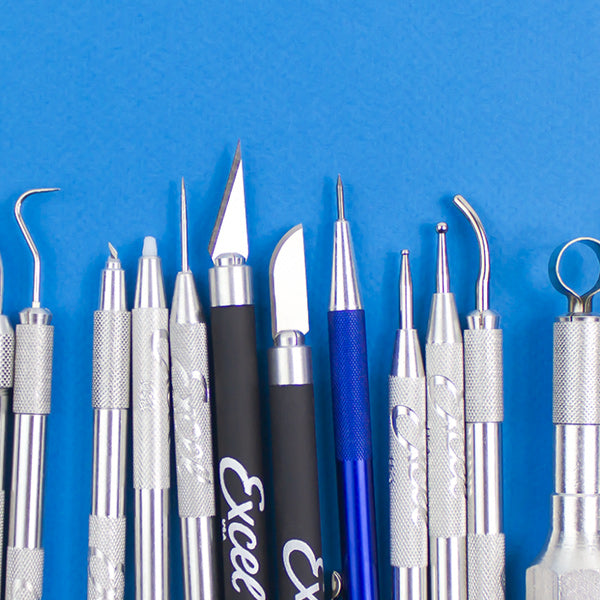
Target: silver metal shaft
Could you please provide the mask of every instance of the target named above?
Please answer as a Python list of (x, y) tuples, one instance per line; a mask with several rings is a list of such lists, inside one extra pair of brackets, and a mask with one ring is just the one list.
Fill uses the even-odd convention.
[(426, 355), (428, 400), (427, 417), (429, 434), (428, 463), (428, 488), (431, 600), (467, 600), (466, 511), (465, 432), (463, 348), (460, 325), (454, 297), (450, 290), (450, 282), (446, 246), (447, 224), (441, 223), (437, 225), (438, 239), (437, 290), (433, 297), (427, 334)]
[(53, 188), (26, 191), (15, 203), (15, 213), (18, 223), (34, 258), (34, 278), (32, 306), (20, 312), (20, 323), (16, 328), (13, 410), (15, 414), (14, 427), (11, 493), (7, 556), (6, 589), (5, 600), (16, 600), (23, 597), (42, 598), (44, 553), (42, 547), (42, 523), (45, 459), (46, 420), (51, 408), (51, 391), (54, 329), (50, 324), (52, 316), (49, 310), (40, 307), (40, 290), (41, 270), (39, 253), (21, 215), (21, 207), (24, 200), (33, 194), (54, 191)]
[(417, 331), (413, 327), (412, 301), (413, 295), (408, 250), (403, 250), (400, 279), (400, 328), (397, 332), (389, 381), (390, 495), (390, 532), (392, 575), (392, 600), (428, 600), (427, 574), (428, 558), (427, 491), (426, 394), (425, 373)]
[(182, 268), (176, 278), (170, 321), (171, 376), (172, 380), (177, 479), (178, 504), (181, 523), (184, 593), (186, 600), (211, 600), (219, 596), (218, 565), (218, 533), (214, 483), (213, 449), (207, 327), (193, 277), (187, 261), (187, 207), (184, 183), (182, 179), (181, 198), (181, 224)]
[(505, 596), (505, 542), (502, 523), (502, 454), (503, 388), (502, 331), (499, 327), (500, 316), (489, 308), (490, 260), (488, 242), (482, 223), (471, 205), (461, 196), (455, 196), (454, 202), (467, 218), (475, 231), (479, 246), (480, 268), (476, 286), (476, 309), (467, 316), (468, 329), (464, 334), (465, 393), (467, 466), (467, 514), (468, 594), (469, 600), (503, 600)]
[(143, 255), (139, 260), (135, 299), (132, 315), (132, 341), (133, 475), (135, 502), (135, 540), (136, 600), (165, 600), (169, 598), (169, 555), (168, 551), (169, 529), (170, 445), (168, 310), (166, 304), (161, 264), (157, 253), (155, 239), (147, 237), (144, 241)]
[(593, 248), (600, 261), (600, 241), (592, 238), (579, 238), (564, 245), (559, 253), (554, 254), (550, 264), (551, 278), (556, 289), (567, 296), (570, 308), (576, 310), (558, 318), (554, 325), (553, 398), (553, 419), (555, 430), (555, 491), (552, 497), (552, 519), (549, 539), (541, 554), (526, 572), (526, 600), (582, 600), (600, 597), (600, 316), (592, 314), (592, 298), (600, 288), (600, 281), (586, 294), (577, 294), (565, 285), (559, 272), (562, 255), (572, 244), (582, 242)]
[(93, 375), (92, 404), (94, 411), (94, 430), (92, 496), (92, 505), (89, 523), (88, 570), (88, 600), (123, 599), (125, 579), (125, 535), (126, 531), (125, 502), (127, 425), (130, 402), (130, 361), (131, 315), (127, 310), (125, 296), (125, 275), (115, 249), (109, 245), (111, 254), (102, 272), (99, 308), (94, 314)]

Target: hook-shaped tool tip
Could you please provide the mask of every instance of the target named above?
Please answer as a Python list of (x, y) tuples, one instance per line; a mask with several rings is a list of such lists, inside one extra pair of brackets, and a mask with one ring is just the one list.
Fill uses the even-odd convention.
[(480, 268), (476, 288), (476, 307), (478, 312), (483, 312), (489, 309), (490, 260), (488, 240), (484, 229), (480, 219), (476, 212), (463, 196), (457, 194), (453, 200), (454, 204), (458, 207), (468, 220), (475, 232), (479, 244), (480, 262)]
[(118, 258), (118, 253), (115, 247), (109, 242), (108, 241), (108, 245), (110, 256), (110, 258), (117, 260)]
[(60, 188), (36, 188), (28, 191), (21, 195), (16, 201), (14, 210), (17, 221), (20, 228), (33, 256), (34, 262), (33, 296), (32, 305), (33, 308), (40, 308), (40, 290), (41, 272), (40, 257), (39, 252), (27, 227), (23, 219), (21, 212), (22, 205), (25, 199), (34, 194), (44, 193), (60, 191)]

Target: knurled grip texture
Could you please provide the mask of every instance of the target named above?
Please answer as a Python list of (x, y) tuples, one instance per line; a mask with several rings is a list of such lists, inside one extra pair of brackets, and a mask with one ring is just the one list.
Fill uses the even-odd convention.
[(502, 329), (476, 329), (464, 331), (464, 374), (465, 396), (465, 420), (469, 423), (503, 422), (503, 371), (502, 348)]
[(425, 377), (409, 378), (389, 375), (389, 416), (390, 460), (389, 468), (390, 500), (390, 523), (391, 565), (395, 567), (426, 567), (428, 563), (427, 486), (426, 406), (426, 386)]
[(502, 533), (481, 535), (467, 534), (468, 595), (469, 600), (505, 600), (505, 537)]
[(133, 483), (135, 489), (167, 489), (170, 485), (170, 431), (168, 310), (163, 308), (137, 308), (132, 311), (132, 358), (133, 392), (132, 396), (133, 418)]
[(51, 410), (51, 394), (54, 327), (49, 325), (33, 324), (18, 324), (16, 330), (15, 375), (13, 405), (13, 413), (19, 413), (47, 415)]
[(173, 396), (174, 426), (179, 514), (180, 518), (196, 518), (216, 515), (214, 484), (211, 407), (210, 397), (207, 328), (204, 323), (170, 323), (171, 372)]
[[(258, 374), (254, 305), (211, 307), (211, 317), (218, 458), (219, 508), (222, 530), (223, 573), (224, 581), (223, 589), (225, 600), (254, 600), (258, 598), (271, 598), (269, 571), (269, 539), (267, 529), (267, 514), (271, 509), (265, 494), (265, 469), (263, 461), (263, 439), (261, 417), (261, 401)], [(242, 552), (246, 558), (241, 560)]]
[(317, 600), (324, 600), (324, 573), (322, 550), (314, 406), (313, 384), (297, 385), (270, 386), (271, 427), (277, 564), (280, 598), (302, 597)]
[(14, 333), (11, 331), (10, 333), (0, 334), (0, 388), (12, 388), (14, 379), (14, 354), (15, 346)]
[(126, 521), (125, 517), (117, 518), (95, 516), (91, 515), (89, 519), (88, 577), (88, 600), (123, 600), (125, 581), (124, 576)]
[(466, 486), (463, 364), (463, 343), (426, 344), (428, 444), (428, 488), (429, 510), (429, 536), (445, 538), (466, 535)]
[(105, 311), (97, 310), (94, 314), (93, 369), (92, 394), (92, 408), (107, 409), (128, 409), (130, 405), (130, 364), (131, 342), (131, 314), (126, 311)]
[(554, 325), (553, 409), (553, 424), (600, 424), (600, 366), (600, 322), (591, 318), (573, 321), (558, 321)]
[(6, 589), (5, 600), (41, 600), (42, 596), (44, 563), (44, 550), (40, 548), (25, 548), (7, 547), (7, 556)]
[(336, 457), (340, 461), (353, 460), (370, 460), (372, 455), (366, 338), (365, 315), (363, 310), (328, 311), (331, 381), (333, 402)]

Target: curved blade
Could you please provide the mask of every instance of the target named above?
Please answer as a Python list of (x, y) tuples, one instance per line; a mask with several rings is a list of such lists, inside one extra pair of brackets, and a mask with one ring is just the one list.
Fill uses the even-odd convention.
[(289, 330), (296, 331), (306, 334), (309, 328), (306, 276), (303, 228), (300, 223), (285, 234), (276, 247), (271, 258), (269, 271), (270, 283), (272, 332), (274, 340), (279, 332)]
[(215, 225), (210, 239), (209, 250), (213, 263), (221, 255), (231, 253), (239, 255), (246, 259), (248, 258), (248, 244), (245, 200), (240, 142), (238, 142), (233, 162)]

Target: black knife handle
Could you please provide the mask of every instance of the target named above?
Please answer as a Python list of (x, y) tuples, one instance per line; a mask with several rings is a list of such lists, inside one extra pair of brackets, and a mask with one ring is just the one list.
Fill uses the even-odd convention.
[(296, 597), (324, 600), (324, 583), (319, 502), (313, 384), (300, 385), (270, 385), (270, 394), (273, 476), (274, 482), (276, 536), (279, 594), (280, 599), (292, 599)]
[(265, 472), (263, 463), (261, 409), (257, 360), (254, 305), (211, 307), (211, 317), (217, 436), (217, 475), (223, 545), (224, 600), (252, 600), (271, 597), (269, 583)]

